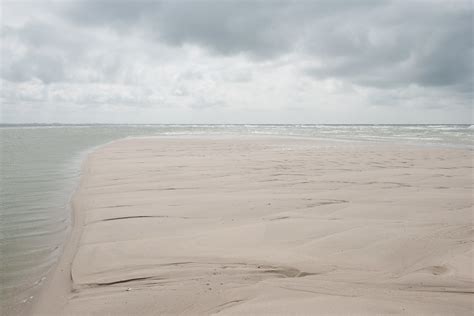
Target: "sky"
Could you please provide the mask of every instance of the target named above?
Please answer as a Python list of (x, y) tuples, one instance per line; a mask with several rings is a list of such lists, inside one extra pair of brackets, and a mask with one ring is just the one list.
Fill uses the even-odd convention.
[(211, 123), (293, 123), (297, 124), (424, 123), (473, 123), (473, 0), (417, 1), (353, 0), (289, 1), (269, 0), (265, 1), (225, 0), (221, 1), (79, 0), (44, 1), (1, 0), (1, 57), (0, 122), (5, 123)]

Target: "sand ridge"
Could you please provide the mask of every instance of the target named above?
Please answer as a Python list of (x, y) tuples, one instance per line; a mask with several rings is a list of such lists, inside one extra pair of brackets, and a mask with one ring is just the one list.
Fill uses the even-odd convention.
[[(335, 143), (301, 139), (250, 137), (246, 138), (151, 138), (122, 140), (103, 147), (91, 154), (85, 164), (81, 184), (73, 200), (77, 221), (76, 240), (62, 259), (62, 278), (56, 275), (33, 310), (34, 314), (84, 315), (89, 314), (325, 314), (473, 314), (473, 248), (472, 151), (375, 144)], [(62, 293), (62, 299), (52, 300), (52, 294)]]

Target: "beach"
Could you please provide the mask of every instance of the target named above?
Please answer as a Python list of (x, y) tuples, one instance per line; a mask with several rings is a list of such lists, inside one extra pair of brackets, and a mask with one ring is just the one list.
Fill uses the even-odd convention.
[(73, 228), (60, 260), (51, 274), (30, 312), (35, 315), (230, 314), (442, 314), (471, 315), (473, 311), (473, 249), (472, 150), (361, 142), (338, 142), (299, 138), (254, 136), (250, 137), (165, 137), (124, 139), (99, 148), (89, 155), (83, 166), (80, 184), (73, 197)]

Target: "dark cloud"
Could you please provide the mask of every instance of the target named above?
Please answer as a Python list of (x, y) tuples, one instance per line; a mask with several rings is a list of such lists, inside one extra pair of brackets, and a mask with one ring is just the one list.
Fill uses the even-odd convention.
[(137, 0), (139, 1), (121, 0), (101, 0), (97, 1), (91, 0), (83, 1), (72, 1), (60, 7), (60, 11), (73, 21), (84, 26), (111, 26), (115, 28), (120, 28), (121, 30), (135, 26), (143, 18), (147, 16), (150, 17), (156, 14), (162, 3), (158, 1)]
[[(377, 17), (373, 23), (361, 21), (352, 25), (336, 24), (330, 34), (335, 34), (314, 48), (315, 55), (322, 56), (323, 64), (307, 70), (308, 74), (320, 78), (341, 78), (357, 84), (380, 87), (396, 87), (417, 84), (421, 86), (449, 86), (460, 91), (472, 88), (473, 65), (472, 67), (473, 47), (472, 10), (468, 7), (449, 8), (438, 3), (439, 7), (428, 3), (414, 4), (379, 12), (387, 15), (387, 21)], [(346, 45), (337, 45), (341, 42)], [(331, 54), (326, 53), (331, 49)]]
[(281, 1), (277, 0), (263, 1), (246, 1), (236, 0), (214, 1), (207, 0), (193, 1), (149, 1), (145, 0), (133, 1), (88, 0), (74, 3), (63, 10), (69, 18), (82, 25), (111, 27), (123, 33), (128, 28), (138, 28), (152, 36), (156, 40), (163, 41), (173, 45), (191, 43), (203, 46), (218, 54), (234, 54), (245, 53), (258, 58), (271, 58), (292, 50), (300, 39), (299, 37), (311, 24), (315, 19), (321, 19), (347, 12), (363, 12), (380, 6), (387, 1), (383, 0), (333, 1), (329, 0), (311, 1)]
[(73, 3), (65, 9), (69, 18), (82, 25), (106, 27), (122, 32), (133, 29), (143, 32), (153, 40), (173, 45), (195, 44), (207, 48), (213, 53), (226, 55), (245, 54), (258, 60), (266, 60), (294, 52), (306, 54), (317, 65), (303, 70), (307, 74), (320, 78), (338, 78), (352, 81), (356, 84), (383, 87), (417, 84), (423, 86), (452, 86), (461, 90), (472, 85), (473, 30), (472, 25), (473, 14), (471, 2), (461, 0), (452, 2), (432, 1), (383, 1), (367, 0), (345, 1), (167, 1), (101, 1), (92, 0)]

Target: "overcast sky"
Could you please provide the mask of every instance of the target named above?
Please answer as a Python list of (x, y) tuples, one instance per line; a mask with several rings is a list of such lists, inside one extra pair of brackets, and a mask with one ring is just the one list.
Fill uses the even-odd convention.
[(473, 123), (473, 2), (468, 0), (422, 1), (347, 0), (299, 1), (138, 1), (126, 0), (43, 1), (1, 0), (1, 122), (126, 123)]

